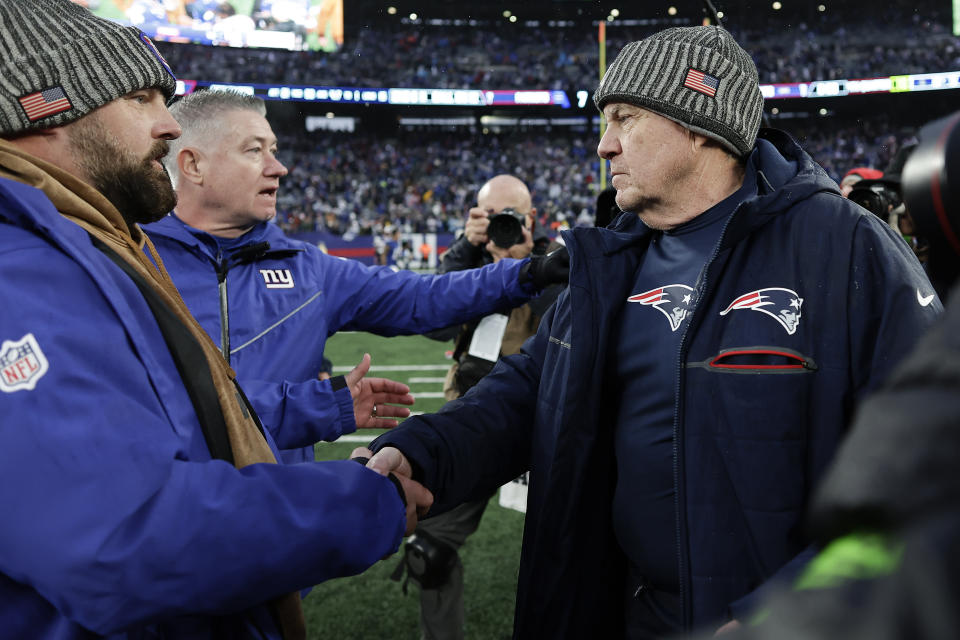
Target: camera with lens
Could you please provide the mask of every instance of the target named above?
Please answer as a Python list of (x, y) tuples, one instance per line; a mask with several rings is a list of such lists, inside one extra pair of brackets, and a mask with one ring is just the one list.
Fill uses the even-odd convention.
[(927, 124), (919, 132), (920, 144), (912, 151), (903, 168), (902, 179), (904, 200), (915, 227), (916, 233), (929, 244), (928, 276), (942, 299), (946, 299), (947, 289), (960, 279), (960, 172), (960, 111)]
[(489, 218), (489, 225), (487, 229), (487, 234), (497, 247), (507, 249), (524, 241), (523, 228), (525, 216), (512, 208), (506, 208)]
[(899, 179), (881, 179), (866, 179), (855, 183), (848, 196), (850, 200), (868, 210), (887, 223), (891, 212), (902, 204), (901, 185)]

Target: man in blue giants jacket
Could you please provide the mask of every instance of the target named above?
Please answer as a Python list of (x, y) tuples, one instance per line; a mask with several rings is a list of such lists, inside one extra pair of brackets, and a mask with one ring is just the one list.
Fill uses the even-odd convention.
[(68, 0), (0, 2), (0, 294), (5, 306), (0, 318), (0, 468), (0, 636), (6, 639), (171, 638), (305, 638), (298, 590), (329, 578), (357, 573), (396, 549), (430, 499), (428, 491), (404, 478), (386, 478), (352, 461), (276, 465), (277, 445), (316, 440), (317, 432), (287, 433), (278, 424), (261, 426), (213, 342), (189, 313), (137, 224), (164, 216), (176, 199), (159, 160), (181, 130), (164, 105), (175, 91), (175, 77), (141, 31), (103, 20)]
[(785, 133), (767, 129), (757, 137), (763, 104), (754, 63), (725, 30), (717, 27), (672, 28), (626, 46), (606, 73), (595, 96), (608, 124), (597, 153), (609, 162), (618, 206), (626, 212), (607, 229), (585, 228), (563, 234), (570, 254), (570, 285), (519, 355), (504, 358), (472, 391), (437, 414), (412, 419), (374, 442), (371, 467), (410, 474), (434, 492), (437, 512), (475, 497), (529, 469), (529, 498), (518, 584), (515, 638), (652, 638), (701, 627), (737, 626), (757, 589), (802, 564), (810, 553), (800, 523), (809, 495), (840, 442), (856, 401), (885, 377), (943, 308), (909, 247), (878, 219), (845, 199), (819, 166)]
[[(254, 380), (303, 382), (318, 377), (326, 339), (338, 330), (362, 330), (387, 335), (419, 333), (464, 322), (502, 308), (511, 308), (528, 300), (537, 288), (523, 282), (539, 273), (536, 268), (544, 258), (502, 261), (482, 269), (430, 277), (328, 256), (313, 245), (288, 238), (270, 221), (275, 215), (279, 181), (288, 171), (276, 158), (277, 140), (265, 116), (263, 100), (228, 92), (207, 91), (192, 94), (170, 107), (184, 131), (165, 160), (178, 194), (177, 210), (160, 221), (145, 227), (191, 312), (221, 347), (223, 355), (237, 371), (241, 381)], [(354, 431), (353, 411), (337, 411), (336, 397), (326, 403), (313, 402), (317, 415), (305, 415), (305, 422), (328, 421), (337, 425), (332, 434)], [(393, 426), (396, 422), (383, 419), (408, 415), (407, 408), (375, 404), (379, 420), (368, 426)], [(313, 460), (312, 446), (281, 452), (286, 462)], [(290, 406), (276, 399), (257, 406), (266, 421), (274, 418), (266, 408)]]

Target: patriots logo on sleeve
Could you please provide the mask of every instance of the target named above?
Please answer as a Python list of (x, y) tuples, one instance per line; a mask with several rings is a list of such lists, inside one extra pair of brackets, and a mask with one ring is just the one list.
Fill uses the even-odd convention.
[(719, 315), (724, 316), (732, 311), (747, 309), (761, 312), (773, 318), (791, 335), (796, 332), (800, 322), (803, 299), (792, 289), (773, 287), (756, 290), (738, 297), (725, 308)]
[(637, 303), (654, 307), (668, 319), (672, 331), (676, 331), (692, 310), (692, 288), (682, 284), (671, 284), (628, 297), (627, 302)]

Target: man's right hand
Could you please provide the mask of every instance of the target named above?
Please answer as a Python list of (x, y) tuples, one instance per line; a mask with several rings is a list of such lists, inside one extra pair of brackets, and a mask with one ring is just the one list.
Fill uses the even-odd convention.
[(406, 517), (407, 523), (405, 535), (411, 535), (417, 526), (418, 518), (426, 515), (433, 502), (433, 496), (431, 492), (418, 482), (412, 479), (412, 467), (407, 459), (398, 449), (391, 447), (385, 447), (375, 454), (366, 448), (355, 448), (351, 454), (351, 458), (368, 458), (367, 467), (383, 476), (393, 475), (399, 481), (404, 492), (406, 503)]
[(414, 399), (407, 385), (384, 378), (365, 377), (370, 368), (370, 354), (364, 354), (361, 362), (344, 377), (353, 399), (356, 428), (375, 428), (386, 429), (396, 427), (398, 423), (398, 418), (406, 418), (411, 414), (408, 408), (395, 406), (395, 404), (414, 405)]
[(488, 242), (487, 229), (489, 225), (489, 213), (485, 210), (475, 207), (470, 209), (469, 216), (464, 228), (464, 235), (469, 243), (475, 246), (485, 246)]

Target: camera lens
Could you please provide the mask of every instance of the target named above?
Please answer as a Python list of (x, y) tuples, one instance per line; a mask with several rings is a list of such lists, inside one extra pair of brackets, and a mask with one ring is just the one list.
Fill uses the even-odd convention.
[(496, 246), (505, 249), (523, 242), (522, 223), (524, 216), (512, 209), (504, 209), (499, 213), (490, 217), (487, 232), (488, 237), (493, 241)]

